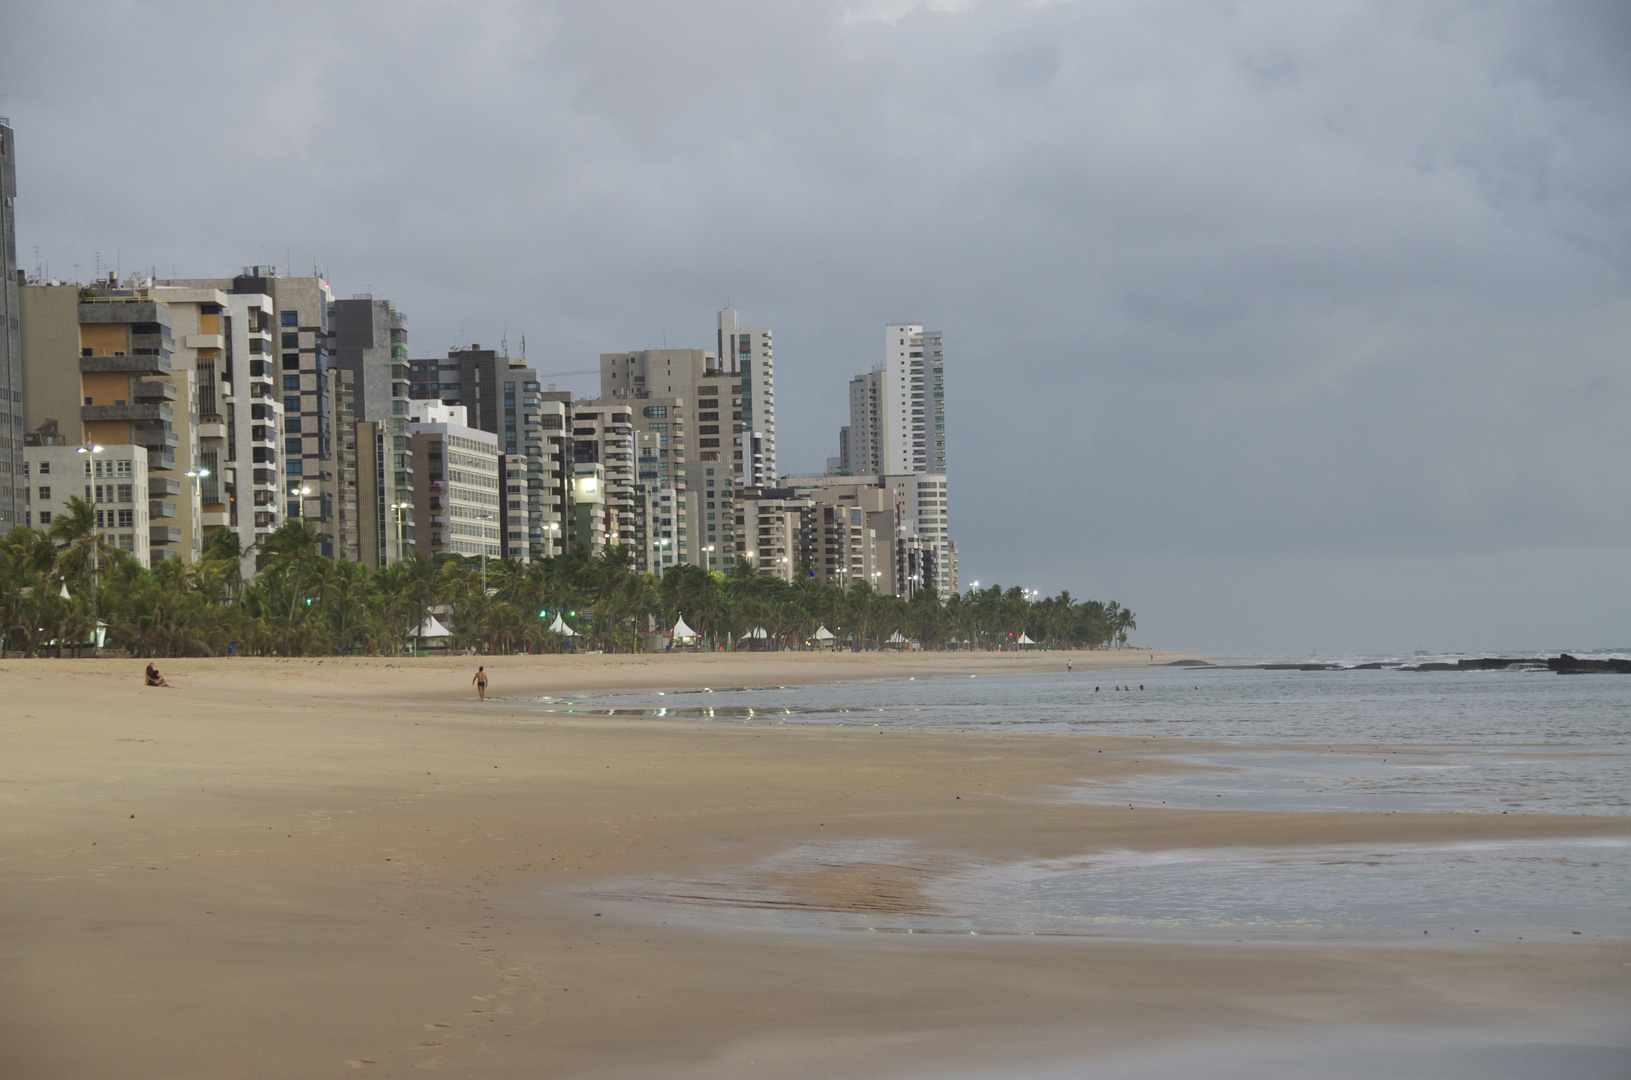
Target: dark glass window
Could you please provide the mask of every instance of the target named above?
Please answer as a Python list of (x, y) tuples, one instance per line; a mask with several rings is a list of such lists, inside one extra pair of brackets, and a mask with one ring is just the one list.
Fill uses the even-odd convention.
[(285, 375), (283, 378), (283, 389), (286, 391), (298, 391), (300, 379), (298, 375)]
[(298, 333), (285, 332), (281, 334), (281, 344), (283, 349), (298, 349), (299, 345), (298, 337)]
[(280, 313), (280, 322), (283, 327), (294, 327), (298, 326), (298, 313), (295, 311), (284, 311)]

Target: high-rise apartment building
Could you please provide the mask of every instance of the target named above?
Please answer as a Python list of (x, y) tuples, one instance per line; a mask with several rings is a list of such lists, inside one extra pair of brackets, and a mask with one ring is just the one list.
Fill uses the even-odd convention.
[(732, 462), (741, 461), (741, 466), (732, 478), (738, 485), (761, 486), (774, 483), (778, 474), (776, 458), (774, 376), (772, 332), (764, 328), (740, 328), (737, 310), (725, 309), (718, 313), (718, 354), (724, 366), (740, 375), (741, 389), (739, 416), (742, 424), (740, 454), (732, 447)]
[(330, 366), (337, 373), (334, 384), (337, 466), (340, 482), (336, 512), (343, 550), (355, 546), (358, 558), (376, 569), (403, 557), (412, 541), (413, 464), (408, 429), (410, 386), (407, 317), (390, 302), (362, 294), (329, 303)]
[(196, 559), (200, 537), (199, 428), (194, 344), (181, 343), (185, 361), (174, 363), (177, 346), (171, 309), (146, 280), (121, 284), (111, 277), (83, 290), (77, 285), (24, 285), (19, 291), (24, 378), (29, 391), (24, 404), (27, 446), (140, 445), (147, 448), (148, 540), (152, 559)]
[[(720, 341), (734, 351), (722, 357), (708, 350), (668, 349), (601, 354), (601, 399), (628, 402), (633, 408), (633, 423), (644, 436), (637, 441), (638, 484), (647, 489), (646, 506), (647, 530), (671, 545), (657, 545), (673, 561), (727, 570), (752, 547), (736, 529), (735, 496), (745, 478), (774, 472), (774, 390), (770, 331), (737, 327), (735, 311), (720, 312)], [(654, 514), (654, 506), (670, 512)], [(748, 416), (756, 418), (750, 430)]]
[(433, 400), (466, 408), (472, 426), (492, 433), (499, 438), (504, 486), (500, 527), (504, 557), (527, 561), (561, 554), (574, 540), (575, 517), (568, 514), (568, 489), (573, 479), (570, 424), (573, 408), (570, 394), (543, 390), (538, 372), (521, 361), (475, 345), (450, 351), (445, 360), (423, 359), (409, 361), (409, 393), (414, 400)]
[[(253, 265), (233, 279), (176, 279), (161, 281), (160, 285), (219, 289), (233, 293), (270, 296), (273, 303), (273, 354), (268, 358), (283, 379), (283, 464), (287, 482), (285, 513), (291, 518), (304, 518), (319, 529), (324, 556), (337, 556), (339, 541), (336, 513), (337, 482), (334, 437), (334, 403), (330, 395), (328, 313), (333, 291), (322, 277), (279, 276), (275, 266)], [(298, 397), (299, 409), (292, 407)]]
[(502, 555), (499, 514), (500, 476), (498, 441), (493, 433), (470, 427), (465, 406), (449, 406), (436, 401), (415, 401), (409, 427), (416, 468), (414, 474), (415, 545), (426, 558), (443, 553), (498, 558)]
[(840, 433), (839, 465), (853, 474), (898, 474), (946, 471), (943, 334), (938, 331), (925, 331), (917, 324), (893, 324), (886, 327), (883, 363), (871, 372), (856, 377), (850, 383), (850, 423)]
[(21, 284), (17, 268), (14, 204), (17, 193), (14, 134), (8, 119), (0, 117), (0, 535), (22, 521), (24, 473), (23, 441), (24, 433), (22, 360), (20, 332), (21, 321), (19, 288)]
[[(957, 591), (956, 548), (949, 535), (947, 495), (943, 335), (914, 324), (891, 324), (885, 328), (883, 363), (850, 381), (850, 422), (839, 430), (839, 457), (830, 460), (829, 477), (798, 479), (796, 485), (826, 480), (841, 488), (850, 477), (864, 478), (866, 485), (888, 490), (894, 514), (892, 566), (866, 571), (880, 582), (887, 577), (895, 582), (888, 590), (907, 597), (920, 588), (934, 589), (943, 598)], [(842, 515), (835, 506), (823, 511), (831, 540), (822, 543), (817, 569), (826, 578), (843, 571), (846, 560), (853, 569), (859, 558), (854, 550), (844, 550)], [(865, 501), (874, 497), (855, 495), (851, 501)]]

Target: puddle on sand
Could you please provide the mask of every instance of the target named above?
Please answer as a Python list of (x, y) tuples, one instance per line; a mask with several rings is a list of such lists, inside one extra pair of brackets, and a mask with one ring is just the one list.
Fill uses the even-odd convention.
[(1163, 940), (1346, 941), (1393, 942), (1631, 939), (1631, 839), (1594, 838), (1276, 849), (1201, 849), (1152, 852), (1112, 851), (1061, 859), (978, 864), (892, 842), (795, 846), (765, 860), (694, 879), (652, 877), (611, 880), (578, 893), (613, 917), (713, 928), (947, 934), (1115, 937)]
[(1285, 1080), (1429, 1080), (1622, 1080), (1631, 1074), (1631, 1052), (1624, 1026), (1594, 1016), (1590, 1024), (1518, 1033), (1496, 1028), (1426, 1032), (1389, 1030), (1329, 1029), (1289, 1038), (1184, 1043), (1097, 1060), (1038, 1067), (1007, 1067), (997, 1070), (941, 1070), (904, 1073), (897, 1080), (1105, 1080)]

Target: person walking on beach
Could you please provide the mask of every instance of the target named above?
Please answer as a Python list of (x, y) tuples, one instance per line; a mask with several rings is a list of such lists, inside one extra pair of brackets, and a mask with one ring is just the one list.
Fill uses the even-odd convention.
[(474, 676), (472, 682), (476, 686), (478, 694), (478, 700), (484, 703), (488, 680), (484, 670), (484, 666), (478, 666), (478, 671)]
[(1067, 658), (1067, 672), (1073, 672), (1073, 659)]

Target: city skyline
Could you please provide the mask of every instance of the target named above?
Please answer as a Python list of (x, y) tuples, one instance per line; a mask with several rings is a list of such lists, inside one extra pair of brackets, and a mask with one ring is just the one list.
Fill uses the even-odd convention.
[[(819, 471), (847, 408), (847, 380), (872, 366), (878, 327), (909, 319), (955, 336), (959, 365), (949, 415), (963, 577), (1127, 599), (1162, 644), (1215, 652), (1285, 653), (1619, 645), (1631, 592), (1631, 498), (1617, 477), (1631, 395), (1622, 363), (1631, 263), (1624, 217), (1631, 108), (1623, 61), (1631, 36), (1623, 4), (1565, 4), (1357, 5), (1331, 13), (1273, 4), (1117, 11), (1084, 4), (808, 4), (755, 12), (713, 3), (638, 16), (625, 5), (506, 7), (474, 22), (429, 9), (395, 21), (383, 49), (354, 12), (312, 8), (307, 30), (325, 45), (243, 89), (209, 156), (185, 163), (102, 107), (131, 93), (115, 76), (129, 42), (186, 30), (196, 65), (153, 75), (138, 94), (163, 101), (200, 77), (228, 79), (245, 22), (111, 11), (91, 21), (41, 7), (15, 13), (1, 52), (0, 110), (16, 127), (18, 266), (87, 278), (97, 266), (227, 274), (248, 261), (328, 271), (339, 295), (388, 295), (413, 321), (417, 354), (525, 335), (535, 371), (586, 371), (603, 350), (713, 346), (716, 311), (733, 306), (776, 332), (780, 471)], [(82, 167), (90, 144), (144, 180), (111, 199), (107, 170)], [(721, 39), (742, 43), (738, 64), (690, 63)], [(385, 116), (412, 116), (419, 137), (405, 141)], [(412, 71), (467, 72), (432, 89)], [(587, 396), (593, 375), (551, 380)], [(1512, 608), (1538, 613), (1511, 628)]]

